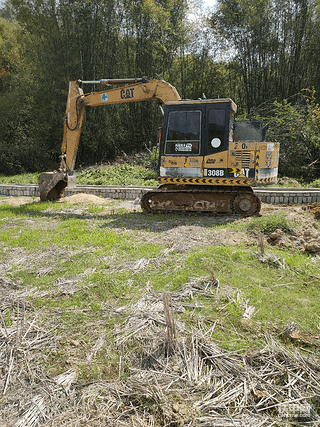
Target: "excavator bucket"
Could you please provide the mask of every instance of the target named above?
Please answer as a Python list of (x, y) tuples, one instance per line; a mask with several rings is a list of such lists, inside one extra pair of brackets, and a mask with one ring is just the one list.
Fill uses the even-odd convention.
[(68, 176), (66, 173), (58, 172), (46, 172), (41, 174), (38, 178), (38, 182), (40, 193), (40, 197), (41, 201), (54, 200), (61, 198), (64, 191), (67, 186), (68, 182)]

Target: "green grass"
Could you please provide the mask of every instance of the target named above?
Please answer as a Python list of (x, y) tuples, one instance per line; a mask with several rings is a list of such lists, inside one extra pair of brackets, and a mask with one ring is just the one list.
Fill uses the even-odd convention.
[(27, 184), (38, 184), (38, 177), (40, 173), (41, 172), (37, 173), (28, 173), (16, 175), (12, 175), (8, 176), (6, 175), (0, 174), (0, 184), (18, 184), (22, 185)]
[[(225, 348), (233, 350), (242, 349), (248, 350), (261, 346), (261, 334), (265, 330), (278, 335), (290, 321), (295, 321), (312, 334), (319, 334), (320, 302), (319, 286), (320, 258), (303, 252), (272, 249), (279, 258), (284, 258), (288, 267), (284, 270), (260, 262), (253, 252), (259, 250), (258, 243), (230, 245), (216, 244), (198, 245), (182, 251), (166, 243), (166, 238), (180, 226), (200, 226), (204, 237), (209, 239), (212, 233), (240, 231), (244, 233), (261, 232), (268, 233), (279, 228), (288, 233), (292, 233), (293, 225), (281, 214), (272, 214), (266, 217), (252, 218), (248, 221), (214, 222), (209, 218), (185, 217), (181, 215), (146, 216), (136, 212), (116, 212), (111, 215), (106, 214), (101, 206), (89, 206), (34, 202), (20, 207), (13, 207), (7, 204), (0, 204), (0, 258), (3, 265), (11, 265), (2, 274), (25, 287), (49, 292), (47, 296), (29, 296), (30, 306), (40, 311), (58, 335), (63, 329), (65, 336), (69, 337), (59, 353), (49, 356), (45, 363), (49, 372), (57, 373), (66, 368), (65, 356), (70, 340), (78, 339), (88, 343), (93, 323), (96, 332), (112, 337), (112, 330), (118, 319), (106, 314), (107, 310), (134, 303), (142, 296), (148, 286), (156, 292), (180, 291), (191, 278), (209, 278), (211, 270), (219, 280), (220, 287), (197, 297), (198, 308), (187, 308), (186, 313), (176, 314), (190, 328), (201, 322), (209, 327), (213, 320), (220, 320), (214, 332), (214, 340)], [(113, 356), (108, 360), (101, 360), (94, 369), (84, 362), (78, 365), (83, 381), (112, 377), (112, 367), (119, 355), (109, 343)], [(241, 321), (244, 309), (239, 302), (239, 296), (257, 309), (250, 328), (243, 328)], [(73, 293), (56, 293), (60, 283), (67, 282), (78, 287)], [(2, 314), (8, 327), (15, 317), (15, 307)], [(59, 327), (52, 324), (57, 317)], [(82, 214), (73, 214), (80, 209)], [(145, 266), (139, 269), (140, 261)], [(266, 243), (266, 251), (271, 249)]]
[[(257, 234), (269, 235), (277, 229), (295, 239), (297, 226), (301, 227), (301, 215), (290, 221), (283, 211), (246, 219), (198, 217), (178, 215), (145, 215), (117, 207), (112, 203), (105, 205), (41, 202), (35, 201), (18, 207), (0, 202), (0, 257), (1, 279), (11, 280), (25, 290), (34, 289), (39, 291), (24, 298), (23, 307), (8, 301), (2, 312), (2, 322), (7, 327), (15, 327), (18, 314), (24, 309), (26, 318), (30, 322), (36, 321), (56, 338), (58, 344), (56, 348), (42, 348), (34, 355), (48, 376), (54, 376), (71, 369), (77, 372), (79, 385), (99, 381), (124, 381), (130, 370), (124, 361), (129, 353), (133, 363), (140, 363), (139, 340), (126, 342), (124, 346), (115, 345), (115, 326), (120, 330), (130, 315), (131, 306), (149, 289), (158, 294), (164, 291), (181, 292), (189, 281), (196, 280), (206, 284), (213, 274), (219, 281), (219, 287), (209, 286), (207, 290), (184, 299), (185, 311), (174, 312), (174, 320), (184, 322), (187, 331), (201, 328), (213, 342), (228, 350), (250, 352), (264, 347), (266, 332), (279, 340), (287, 324), (295, 321), (300, 331), (307, 331), (313, 342), (319, 342), (320, 318), (320, 256), (293, 249), (278, 248), (265, 243), (265, 253), (271, 251), (280, 259), (285, 260), (286, 270), (269, 263), (262, 263), (256, 255), (260, 250)], [(126, 166), (96, 170), (88, 170), (78, 174), (84, 183), (120, 185), (154, 185), (153, 177), (136, 167)], [(320, 350), (315, 344), (287, 340), (282, 344), (309, 357)], [(107, 342), (91, 362), (87, 360), (88, 352), (101, 336)], [(243, 324), (244, 302), (255, 307), (255, 312), (249, 324)], [(221, 235), (229, 236), (238, 233), (234, 243), (221, 239)], [(38, 174), (28, 177), (35, 182)], [(128, 307), (123, 313), (115, 309)], [(198, 227), (193, 235), (190, 227)], [(196, 245), (187, 245), (194, 240)]]
[(155, 171), (138, 165), (120, 164), (121, 165), (108, 166), (104, 168), (91, 169), (85, 170), (77, 174), (77, 184), (96, 185), (108, 185), (131, 186), (156, 186), (157, 184)]
[(307, 187), (310, 188), (320, 188), (320, 178), (315, 180), (309, 184), (308, 185)]
[[(294, 312), (300, 318), (308, 319), (310, 315), (299, 313), (305, 310), (298, 301), (306, 290), (304, 283), (308, 283), (308, 290), (315, 294), (315, 280), (309, 278), (315, 272), (319, 263), (312, 263), (312, 256), (304, 253), (284, 252), (280, 255), (285, 258), (290, 270), (281, 272), (281, 283), (294, 283), (294, 293), (286, 293), (287, 286), (273, 289), (279, 282), (279, 270), (262, 264), (252, 256), (252, 247), (212, 246), (206, 248), (187, 251), (182, 262), (181, 254), (172, 251), (169, 258), (159, 265), (155, 263), (145, 271), (133, 273), (129, 266), (135, 261), (143, 258), (152, 262), (163, 257), (165, 245), (156, 242), (157, 236), (155, 228), (163, 222), (163, 217), (145, 217), (141, 214), (117, 214), (106, 217), (95, 214), (88, 218), (73, 216), (65, 217), (63, 213), (59, 213), (60, 206), (49, 203), (31, 203), (33, 204), (16, 207), (1, 204), (0, 215), (3, 224), (11, 224), (0, 229), (1, 250), (3, 259), (10, 259), (10, 252), (18, 248), (23, 249), (26, 257), (32, 259), (32, 254), (54, 250), (58, 254), (51, 259), (44, 258), (44, 263), (52, 269), (50, 276), (38, 277), (35, 271), (24, 271), (24, 265), (9, 274), (16, 279), (26, 280), (28, 284), (43, 288), (51, 286), (61, 275), (69, 277), (83, 274), (88, 268), (93, 269), (82, 282), (94, 282), (95, 293), (106, 299), (109, 293), (115, 295), (127, 291), (127, 282), (131, 277), (135, 286), (139, 287), (139, 282), (148, 283), (156, 290), (177, 290), (191, 277), (208, 275), (208, 264), (219, 274), (221, 283), (241, 289), (257, 304), (256, 290), (259, 289), (261, 300), (258, 318), (262, 321), (271, 321), (275, 313), (270, 313), (268, 299), (273, 292), (280, 296), (280, 305), (289, 306), (294, 298), (298, 302), (290, 315), (283, 309), (275, 314), (280, 323), (285, 323)], [(252, 218), (246, 229), (269, 233), (279, 228), (288, 233), (292, 232), (292, 226), (282, 214), (274, 214), (267, 217)], [(153, 231), (149, 231), (152, 243), (141, 240), (138, 230), (115, 230), (110, 226), (114, 221), (128, 223), (140, 215), (139, 220), (143, 222), (146, 230), (152, 225)], [(168, 216), (168, 222), (178, 221), (180, 216)], [(37, 262), (35, 254), (34, 264), (39, 268), (42, 264)], [(127, 264), (128, 268), (114, 267)], [(307, 322), (305, 326), (310, 327), (311, 323)], [(231, 223), (230, 230), (236, 225)], [(316, 302), (320, 308), (320, 299)], [(222, 226), (216, 226), (217, 230)]]
[[(140, 165), (128, 164), (118, 164), (120, 165), (107, 166), (100, 168), (90, 168), (77, 173), (76, 180), (78, 185), (105, 185), (128, 186), (156, 186), (158, 185), (156, 173), (154, 170)], [(40, 173), (34, 173), (9, 176), (0, 175), (0, 184), (38, 184), (38, 179)]]

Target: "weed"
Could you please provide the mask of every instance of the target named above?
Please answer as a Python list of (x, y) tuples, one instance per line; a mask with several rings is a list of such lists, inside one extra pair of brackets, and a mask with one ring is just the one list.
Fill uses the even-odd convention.
[(7, 310), (9, 311), (6, 311), (5, 315), (3, 321), (4, 319), (4, 324), (7, 328), (8, 327), (12, 325), (12, 321), (13, 315), (12, 310)]
[(310, 188), (320, 188), (320, 178), (318, 179), (317, 179), (307, 185)]
[[(158, 186), (156, 171), (147, 167), (137, 164), (117, 164), (115, 165), (87, 169), (77, 173), (77, 184), (90, 185), (106, 185), (129, 186)], [(22, 174), (10, 176), (0, 175), (0, 184), (37, 184), (38, 180), (39, 173)], [(150, 155), (148, 159), (145, 155), (145, 165), (155, 162)]]
[(294, 223), (288, 220), (282, 212), (277, 212), (270, 215), (262, 217), (253, 217), (248, 225), (245, 226), (248, 230), (260, 233), (270, 234), (275, 231), (279, 229), (286, 233), (290, 234), (294, 234)]
[(88, 211), (89, 213), (96, 214), (104, 211), (106, 207), (94, 204), (89, 206)]
[(157, 186), (156, 176), (156, 172), (139, 165), (119, 164), (120, 165), (109, 166), (102, 168), (91, 169), (83, 171), (77, 174), (77, 183), (87, 185), (112, 185), (127, 186), (138, 185)]

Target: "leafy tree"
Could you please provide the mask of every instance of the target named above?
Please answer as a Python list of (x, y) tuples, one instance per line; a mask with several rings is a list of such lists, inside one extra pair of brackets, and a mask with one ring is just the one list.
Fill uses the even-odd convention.
[(307, 58), (310, 35), (313, 31), (314, 1), (307, 0), (218, 0), (218, 11), (211, 16), (211, 26), (215, 33), (232, 48), (235, 60), (240, 64), (243, 89), (243, 93), (239, 94), (241, 104), (245, 106), (248, 112), (251, 108), (271, 99), (281, 100), (297, 93), (305, 87), (310, 87), (311, 81), (307, 79), (309, 64)]
[(229, 63), (222, 58), (223, 53), (213, 38), (208, 21), (209, 11), (205, 9), (203, 0), (192, 0), (187, 3), (189, 3), (189, 10), (188, 19), (186, 27), (186, 36), (183, 43), (180, 46), (170, 69), (165, 75), (166, 80), (172, 82), (178, 90), (182, 98), (189, 99), (197, 99), (202, 97), (213, 98), (234, 97), (236, 93), (235, 88), (237, 86), (238, 76), (234, 72), (234, 63)]
[[(62, 137), (62, 123), (69, 80), (97, 80), (108, 77), (130, 77), (146, 75), (151, 77), (155, 72), (162, 74), (171, 66), (177, 47), (183, 37), (183, 20), (185, 12), (185, 0), (59, 0), (11, 0), (15, 18), (29, 32), (29, 41), (26, 47), (26, 54), (31, 65), (33, 81), (34, 114), (39, 124), (33, 136), (39, 146), (46, 146), (47, 150), (42, 169), (49, 163), (53, 165), (57, 158)], [(87, 109), (85, 126), (83, 131), (77, 163), (83, 165), (105, 160), (124, 150), (132, 151), (141, 149), (145, 143), (155, 140), (156, 129), (160, 118), (156, 104), (135, 104)], [(94, 91), (99, 89), (96, 85), (84, 87), (85, 91)]]
[[(22, 28), (16, 23), (8, 19), (0, 18), (0, 114), (1, 118), (0, 125), (0, 169), (2, 173), (17, 173), (25, 171), (32, 167), (37, 157), (37, 150), (34, 150), (34, 140), (32, 136), (33, 123), (32, 116), (31, 101), (28, 94), (28, 65), (24, 60), (24, 43), (26, 35)], [(10, 17), (10, 13), (3, 15)]]
[(314, 90), (304, 90), (295, 98), (293, 103), (286, 100), (282, 102), (275, 101), (271, 103), (267, 103), (255, 110), (251, 117), (258, 118), (269, 124), (268, 135), (268, 140), (280, 141), (280, 152), (279, 171), (282, 176), (286, 176), (298, 178), (308, 182), (320, 176), (320, 107), (316, 100)]
[(0, 92), (8, 91), (15, 81), (21, 61), (20, 46), (18, 41), (19, 39), (19, 28), (16, 24), (9, 21), (3, 18), (0, 18)]

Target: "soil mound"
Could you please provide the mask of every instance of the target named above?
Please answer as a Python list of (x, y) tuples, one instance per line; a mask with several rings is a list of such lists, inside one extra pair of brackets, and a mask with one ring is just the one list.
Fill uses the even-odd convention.
[(318, 202), (314, 202), (316, 203), (311, 203), (307, 205), (302, 207), (303, 210), (306, 210), (310, 212), (314, 215), (315, 219), (320, 219), (320, 203)]

